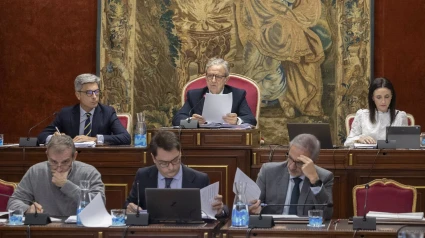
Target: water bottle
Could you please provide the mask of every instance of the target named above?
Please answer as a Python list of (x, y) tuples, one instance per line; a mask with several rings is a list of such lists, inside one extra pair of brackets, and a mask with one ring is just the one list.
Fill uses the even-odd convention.
[(87, 180), (81, 180), (80, 183), (80, 194), (79, 201), (76, 214), (77, 214), (77, 224), (78, 226), (82, 226), (82, 225), (79, 214), (90, 202), (89, 189), (89, 181)]
[(134, 145), (135, 147), (139, 147), (146, 148), (147, 146), (147, 132), (145, 120), (143, 113), (137, 113), (137, 122), (136, 127), (134, 131)]
[(234, 227), (247, 228), (249, 223), (249, 216), (248, 205), (245, 194), (246, 184), (246, 182), (235, 182), (236, 193), (235, 196), (232, 213), (232, 217), (231, 219), (233, 228)]

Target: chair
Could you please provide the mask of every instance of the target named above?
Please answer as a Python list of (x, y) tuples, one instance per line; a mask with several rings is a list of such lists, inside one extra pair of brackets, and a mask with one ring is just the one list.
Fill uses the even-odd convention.
[[(17, 186), (15, 183), (5, 181), (0, 179), (0, 193), (12, 196), (13, 193)], [(6, 211), (7, 205), (9, 198), (4, 196), (0, 196), (0, 211)]]
[[(354, 113), (347, 115), (347, 116), (345, 120), (345, 124), (347, 136), (349, 135), (351, 128), (351, 126), (354, 120), (356, 114)], [(406, 113), (407, 118), (408, 122), (408, 126), (414, 126), (415, 124), (415, 120), (412, 114)]]
[(416, 208), (417, 192), (416, 188), (408, 185), (404, 185), (393, 180), (384, 178), (385, 179), (377, 179), (370, 182), (369, 185), (368, 197), (366, 211), (364, 211), (364, 206), (366, 191), (365, 184), (355, 186), (352, 191), (353, 199), (354, 216), (361, 216), (370, 211), (398, 213), (402, 213), (415, 212)]
[(132, 122), (131, 118), (131, 114), (127, 113), (117, 113), (117, 116), (121, 123), (126, 129), (128, 132), (129, 133), (131, 134)]
[[(256, 82), (251, 79), (246, 77), (242, 75), (234, 74), (230, 74), (228, 79), (227, 85), (232, 86), (236, 88), (244, 89), (246, 92), (246, 98), (248, 105), (250, 108), (257, 121), (256, 128), (259, 128), (259, 123), (260, 107), (261, 99), (260, 90)], [(187, 91), (194, 89), (206, 87), (207, 85), (206, 80), (204, 75), (191, 81), (186, 84), (183, 88), (181, 97), (182, 101), (182, 105), (184, 105), (186, 98)]]

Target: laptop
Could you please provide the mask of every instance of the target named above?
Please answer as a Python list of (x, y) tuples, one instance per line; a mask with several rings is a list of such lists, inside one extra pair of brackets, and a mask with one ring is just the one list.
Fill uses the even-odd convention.
[(297, 135), (302, 134), (311, 134), (313, 135), (320, 141), (321, 149), (334, 149), (331, 136), (330, 127), (329, 123), (287, 123), (288, 134), (290, 141), (294, 139)]
[(202, 219), (201, 208), (200, 189), (196, 188), (168, 189), (150, 188), (146, 188), (145, 191), (146, 204), (149, 217), (150, 223), (189, 223), (194, 224), (205, 223)]
[[(421, 127), (416, 125), (414, 126), (391, 126), (387, 127), (387, 140), (378, 140), (378, 148), (399, 148), (416, 149), (420, 149), (420, 141)], [(386, 144), (393, 144), (393, 146), (386, 147)]]

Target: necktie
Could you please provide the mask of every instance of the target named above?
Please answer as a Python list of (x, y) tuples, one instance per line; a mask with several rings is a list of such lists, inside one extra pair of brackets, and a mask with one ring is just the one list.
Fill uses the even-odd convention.
[[(290, 204), (298, 204), (298, 200), (300, 195), (300, 190), (299, 185), (302, 180), (301, 178), (297, 177), (295, 178), (293, 178), (293, 180), (295, 184), (292, 191)], [(291, 215), (297, 215), (297, 206), (290, 206), (289, 213)]]
[(170, 188), (171, 183), (173, 179), (174, 178), (165, 178), (165, 188)]
[(87, 118), (85, 122), (84, 133), (84, 135), (89, 136), (90, 136), (91, 130), (91, 123), (90, 116), (91, 118), (91, 113), (86, 113), (85, 116), (86, 114)]

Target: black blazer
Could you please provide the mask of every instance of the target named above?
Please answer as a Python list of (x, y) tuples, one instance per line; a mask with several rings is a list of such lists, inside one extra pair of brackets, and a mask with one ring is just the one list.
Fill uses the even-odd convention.
[[(158, 188), (158, 174), (159, 172), (155, 164), (151, 166), (142, 168), (139, 168), (137, 172), (129, 195), (124, 205), (124, 208), (127, 208), (128, 204), (131, 203), (137, 204), (137, 180), (139, 183), (139, 194), (140, 202), (139, 206), (146, 210), (145, 188)], [(209, 185), (209, 178), (207, 174), (197, 171), (186, 166), (182, 164), (182, 188), (197, 188), (201, 189)], [(224, 206), (225, 217), (229, 212), (227, 206)]]
[[(204, 87), (204, 88), (189, 90), (186, 97), (187, 99), (185, 103), (181, 109), (177, 112), (173, 119), (172, 124), (175, 126), (179, 126), (181, 120), (186, 119), (194, 114), (202, 115), (202, 112), (204, 104), (204, 96), (208, 91), (208, 87)], [(246, 97), (246, 90), (236, 88), (231, 86), (225, 85), (223, 92), (225, 94), (232, 93), (233, 101), (231, 112), (236, 113), (238, 117), (242, 119), (244, 123), (248, 123), (255, 126), (257, 122), (249, 107), (245, 97)]]
[[(120, 122), (117, 116), (114, 108), (99, 103), (95, 110), (93, 117), (91, 135), (94, 136), (100, 134), (104, 136), (104, 143), (112, 145), (129, 145), (131, 142), (131, 137), (130, 135)], [(55, 133), (57, 127), (61, 133), (64, 133), (72, 138), (79, 135), (80, 119), (80, 104), (76, 104), (76, 105), (64, 108), (59, 112), (54, 121), (41, 132), (38, 136), (38, 142), (41, 144), (45, 144), (47, 137)]]

